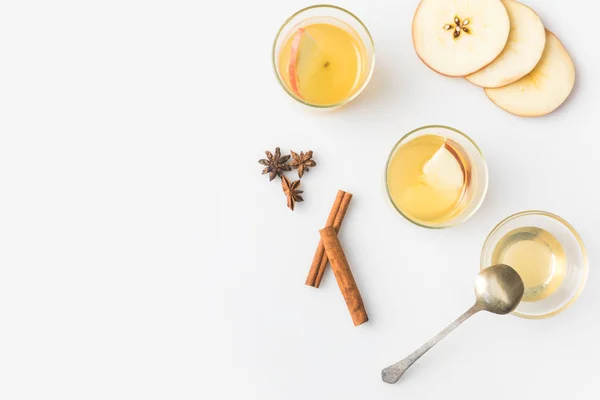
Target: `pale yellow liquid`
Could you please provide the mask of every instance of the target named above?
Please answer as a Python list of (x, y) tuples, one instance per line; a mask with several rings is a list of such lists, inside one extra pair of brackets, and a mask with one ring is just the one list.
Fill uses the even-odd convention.
[[(319, 105), (330, 105), (342, 102), (354, 94), (361, 88), (368, 74), (365, 58), (365, 47), (351, 27), (347, 26), (347, 29), (327, 23), (316, 23), (304, 26), (305, 33), (310, 39), (301, 43), (306, 47), (300, 51), (298, 63), (302, 62), (303, 68), (299, 69), (296, 78), (298, 82), (299, 93), (297, 95), (308, 102)], [(293, 33), (279, 53), (279, 71), (282, 79), (290, 91), (294, 91), (290, 82), (290, 61), (294, 36)]]
[(464, 209), (466, 194), (470, 178), (470, 166), (460, 147), (455, 143), (443, 137), (435, 135), (425, 135), (416, 138), (400, 146), (392, 156), (388, 165), (387, 176), (388, 192), (393, 202), (405, 216), (415, 221), (428, 224), (444, 222), (454, 217)]
[(497, 244), (492, 256), (492, 264), (506, 264), (514, 268), (522, 278), (525, 286), (523, 301), (530, 302), (536, 301), (546, 298), (558, 289), (564, 278), (567, 264), (565, 252), (559, 241), (550, 233), (542, 229), (534, 227), (524, 227), (510, 231)]

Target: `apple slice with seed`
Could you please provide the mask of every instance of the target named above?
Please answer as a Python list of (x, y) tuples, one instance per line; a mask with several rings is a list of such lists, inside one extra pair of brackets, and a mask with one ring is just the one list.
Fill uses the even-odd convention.
[(443, 75), (454, 77), (463, 77), (471, 74), (483, 68), (492, 62), (502, 51), (506, 45), (510, 29), (510, 22), (506, 8), (500, 0), (422, 0), (415, 13), (412, 26), (413, 43), (418, 56), (431, 69)]
[(507, 44), (502, 52), (491, 64), (479, 71), (466, 77), (468, 81), (478, 86), (486, 88), (495, 88), (507, 85), (518, 80), (532, 71), (541, 59), (545, 46), (546, 38), (544, 26), (538, 15), (530, 8), (514, 0), (502, 0), (510, 18), (510, 31)]
[(298, 97), (302, 98), (300, 89), (301, 85), (299, 76), (308, 77), (312, 77), (318, 68), (316, 63), (312, 62), (319, 54), (319, 47), (310, 34), (303, 28), (299, 28), (294, 35), (291, 46), (291, 52), (288, 69), (290, 85), (292, 90)]
[(497, 106), (510, 113), (521, 116), (542, 116), (550, 113), (559, 107), (569, 96), (575, 83), (575, 70), (573, 62), (568, 53), (558, 38), (551, 32), (546, 29), (546, 45), (540, 62), (529, 74), (517, 81), (504, 87), (484, 89), (486, 94)]

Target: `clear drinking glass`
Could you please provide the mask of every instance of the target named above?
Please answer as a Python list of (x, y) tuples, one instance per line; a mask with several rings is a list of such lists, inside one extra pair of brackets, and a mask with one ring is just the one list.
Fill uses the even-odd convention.
[[(400, 214), (409, 221), (416, 225), (427, 228), (434, 229), (439, 229), (451, 227), (461, 224), (470, 218), (479, 208), (483, 202), (488, 188), (488, 171), (486, 162), (480, 149), (474, 141), (468, 136), (462, 132), (454, 128), (441, 125), (430, 125), (418, 128), (408, 133), (397, 142), (390, 153), (386, 168), (386, 190), (391, 203)], [(392, 197), (388, 183), (389, 164), (400, 147), (413, 140), (424, 135), (436, 135), (450, 140), (454, 143), (459, 146), (461, 151), (466, 158), (470, 168), (470, 177), (469, 182), (461, 201), (457, 206), (457, 212), (449, 219), (433, 223), (426, 221), (417, 220), (408, 216), (394, 200)]]
[(550, 233), (562, 246), (566, 259), (566, 269), (563, 281), (555, 291), (547, 297), (537, 301), (527, 302), (521, 302), (513, 313), (519, 317), (539, 319), (553, 316), (561, 312), (574, 303), (584, 289), (588, 274), (588, 261), (586, 249), (581, 238), (573, 226), (559, 216), (543, 211), (533, 210), (518, 213), (510, 216), (498, 224), (491, 232), (484, 243), (481, 255), (481, 269), (488, 267), (492, 264), (493, 253), (500, 240), (508, 233), (516, 229), (526, 227), (533, 227), (540, 228)]
[[(310, 107), (321, 109), (335, 109), (348, 103), (360, 95), (370, 80), (373, 72), (375, 60), (374, 43), (369, 31), (363, 22), (351, 12), (335, 5), (315, 5), (300, 10), (286, 20), (277, 33), (272, 50), (272, 62), (276, 77), (281, 86), (288, 95), (297, 101)], [(331, 104), (316, 104), (306, 101), (295, 94), (286, 84), (280, 70), (279, 63), (280, 52), (290, 38), (298, 29), (316, 23), (322, 23), (334, 25), (345, 30), (362, 42), (365, 52), (364, 59), (365, 70), (362, 74), (357, 89), (348, 97), (339, 102)]]

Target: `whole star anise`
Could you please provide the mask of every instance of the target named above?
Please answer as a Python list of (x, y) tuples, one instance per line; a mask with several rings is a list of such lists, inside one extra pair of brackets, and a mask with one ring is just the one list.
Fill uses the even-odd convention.
[(310, 167), (316, 167), (316, 162), (312, 158), (313, 154), (312, 150), (305, 153), (301, 151), (299, 155), (293, 151), (290, 151), (291, 155), (293, 159), (290, 164), (292, 168), (297, 169), (298, 175), (301, 179), (304, 173), (304, 172), (308, 172)]
[(264, 151), (268, 159), (263, 159), (259, 160), (260, 164), (265, 166), (261, 174), (269, 174), (269, 180), (272, 181), (277, 176), (281, 177), (284, 171), (291, 171), (291, 167), (288, 163), (290, 155), (281, 156), (281, 152), (279, 146), (275, 150), (275, 154), (273, 154), (269, 151)]
[(282, 186), (283, 190), (287, 197), (287, 205), (293, 212), (296, 202), (303, 202), (304, 200), (301, 195), (304, 191), (298, 189), (300, 185), (300, 180), (292, 182), (286, 177), (282, 175)]

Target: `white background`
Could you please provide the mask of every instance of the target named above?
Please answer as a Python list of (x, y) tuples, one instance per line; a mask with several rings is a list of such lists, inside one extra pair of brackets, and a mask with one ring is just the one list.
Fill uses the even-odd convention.
[[(600, 392), (600, 279), (597, 272), (599, 215), (598, 175), (600, 60), (597, 44), (600, 18), (591, 1), (527, 1), (566, 45), (577, 67), (577, 85), (568, 103), (550, 116), (533, 119), (516, 118), (497, 108), (467, 82), (438, 76), (419, 62), (412, 47), (410, 29), (416, 1), (382, 0), (341, 0), (336, 3), (356, 13), (370, 29), (376, 43), (377, 65), (371, 84), (357, 101), (336, 113), (314, 113), (291, 100), (278, 86), (271, 67), (271, 45), (276, 31), (289, 15), (310, 3), (295, 0), (215, 1), (0, 1), (0, 399), (444, 399), (597, 399)], [(509, 214), (534, 207), (562, 215), (578, 229), (588, 247), (591, 267), (587, 288), (572, 308), (553, 318), (539, 321), (479, 314), (420, 360), (397, 385), (382, 384), (379, 370), (405, 356), (471, 305), (481, 245), (494, 225)], [(403, 134), (419, 125), (449, 124), (471, 135), (482, 148), (489, 164), (491, 187), (483, 207), (467, 224), (436, 232), (412, 226), (395, 213), (384, 194), (383, 173), (388, 151)], [(338, 188), (355, 195), (340, 235), (369, 313), (370, 323), (354, 328), (330, 270), (318, 291), (303, 284), (323, 225)], [(275, 146), (298, 151), (314, 149), (318, 166), (302, 180), (306, 201), (290, 213), (278, 183), (269, 183), (256, 160)]]

